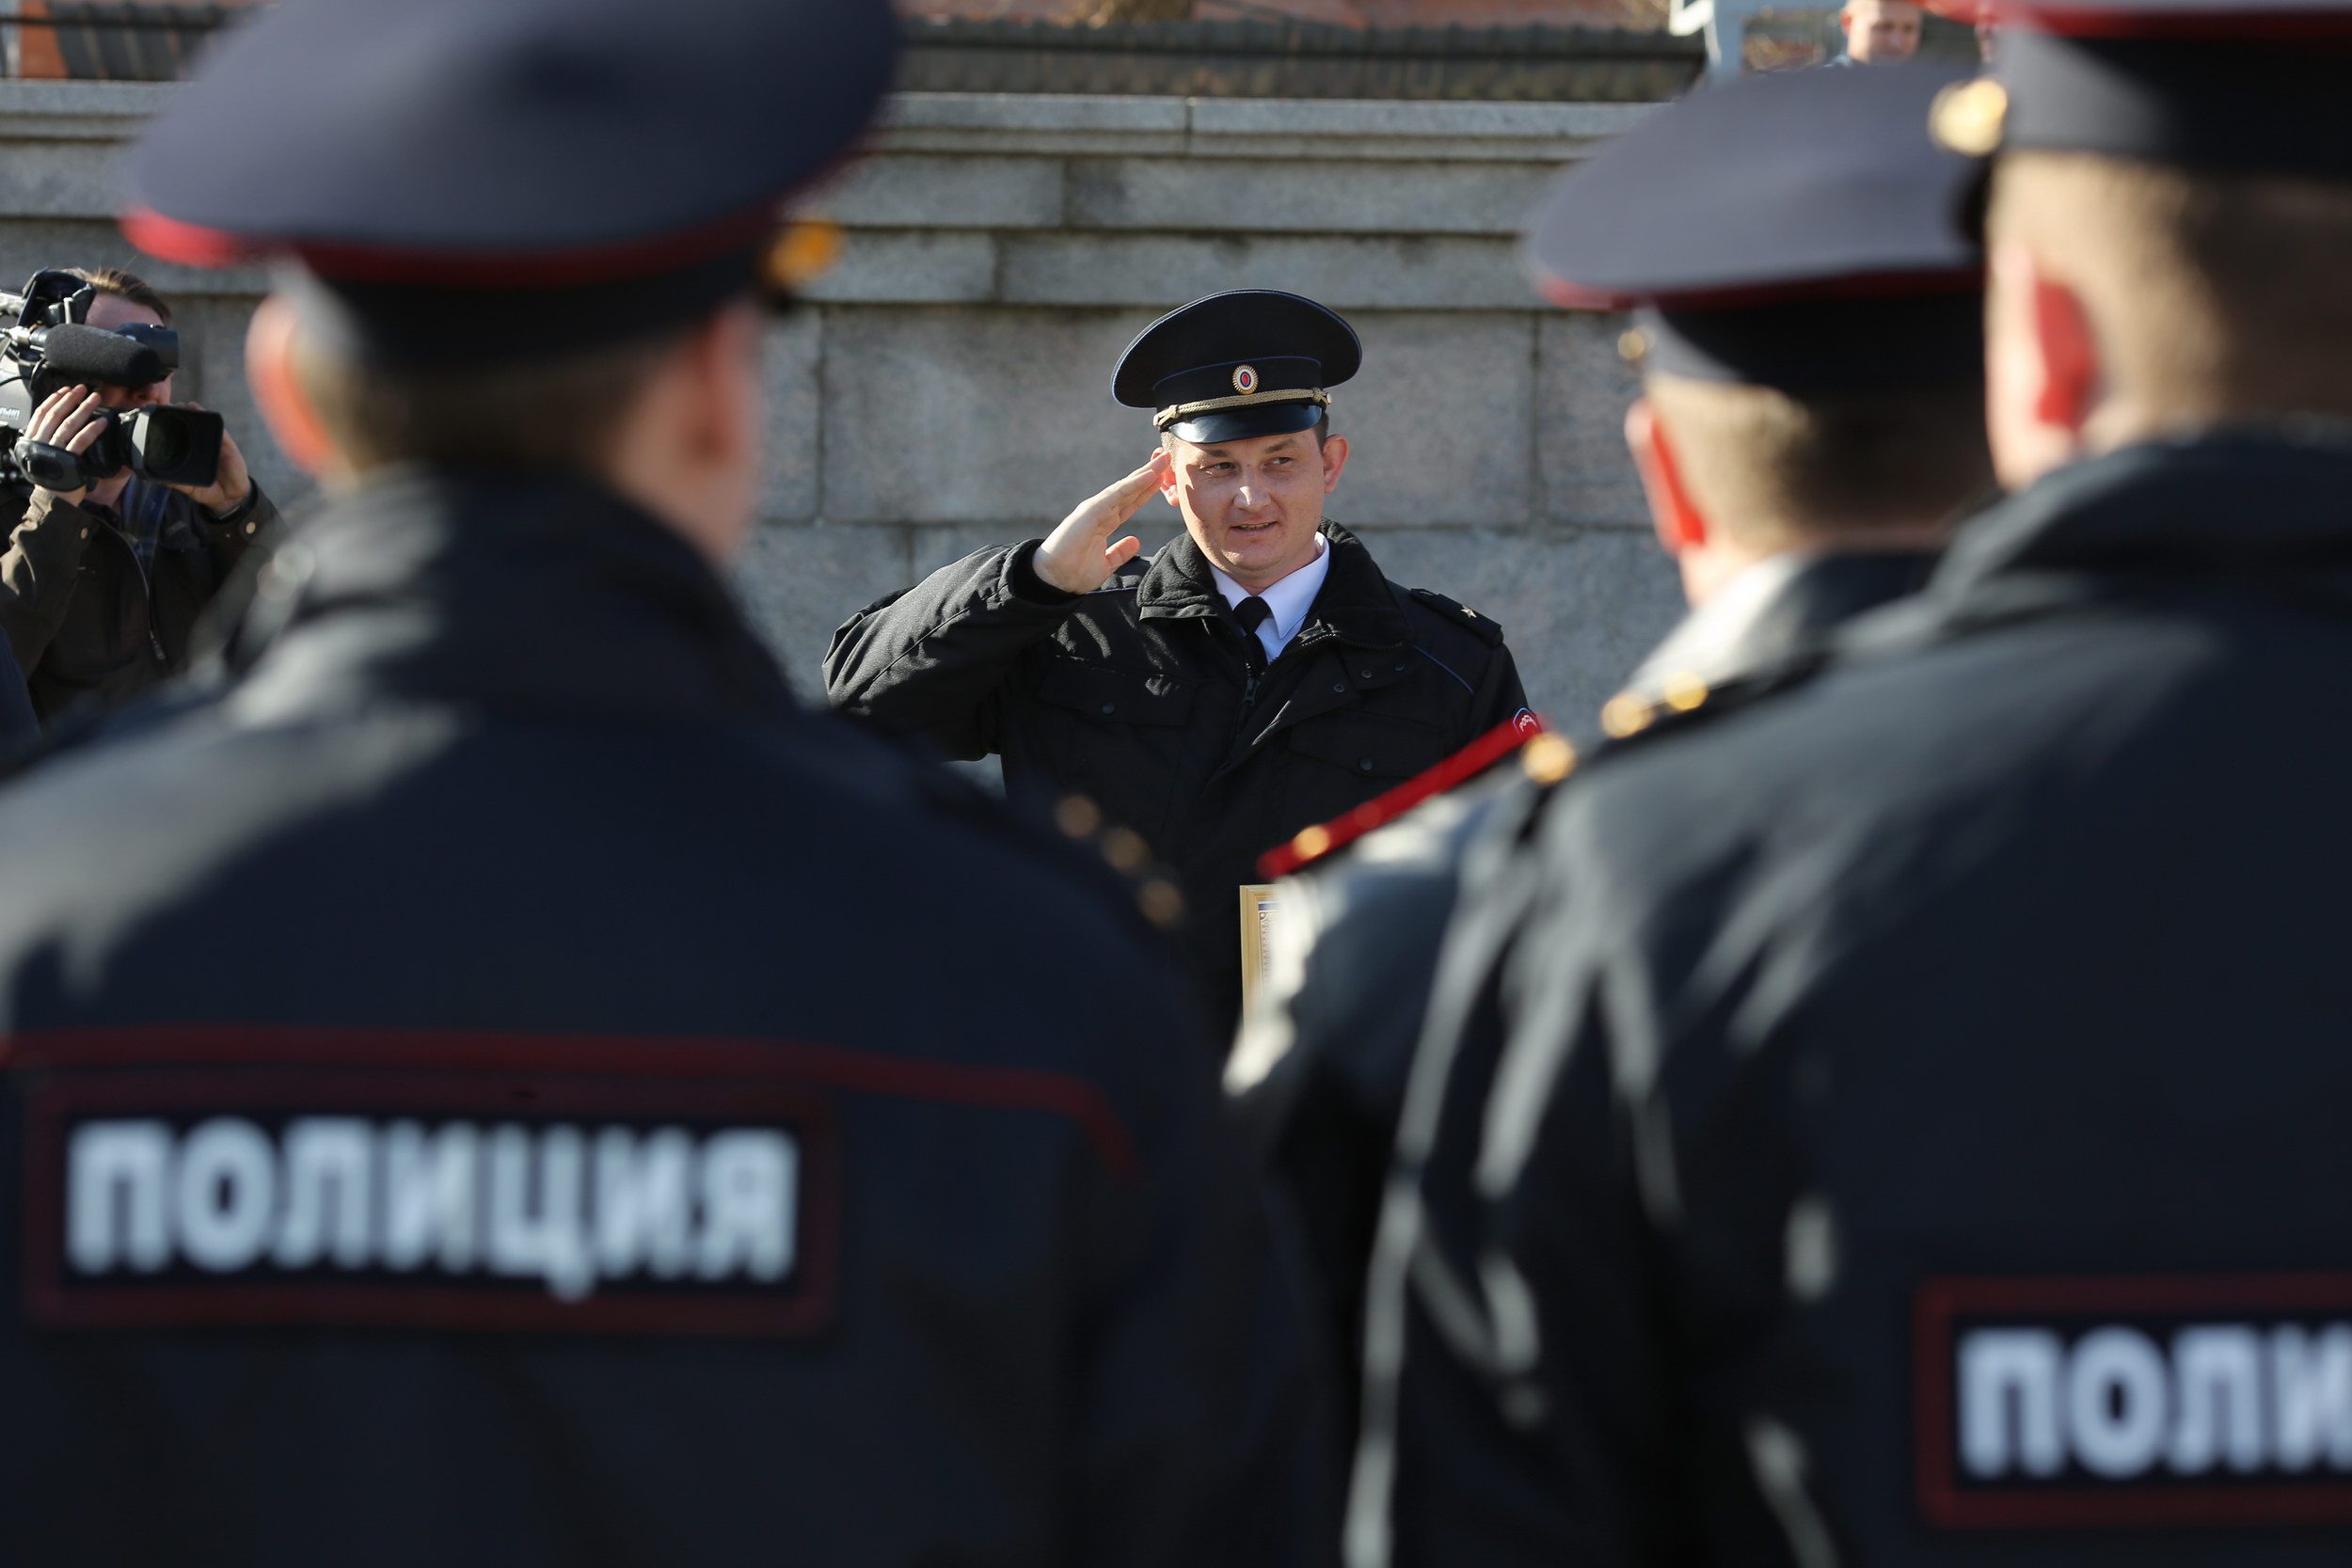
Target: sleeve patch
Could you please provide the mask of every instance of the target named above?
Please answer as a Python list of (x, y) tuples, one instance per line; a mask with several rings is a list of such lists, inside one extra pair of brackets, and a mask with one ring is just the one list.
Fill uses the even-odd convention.
[(2303, 1274), (2258, 1275), (1942, 1278), (1924, 1283), (1915, 1305), (1916, 1462), (1919, 1506), (1930, 1523), (1947, 1529), (2020, 1530), (2344, 1524), (2352, 1513), (2352, 1275)]
[(38, 1072), (25, 1080), (24, 1304), (32, 1320), (57, 1329), (308, 1324), (468, 1331), (644, 1335), (803, 1336), (830, 1321), (834, 1294), (838, 1135), (826, 1098), (777, 1081), (689, 1082), (583, 1074), (271, 1068)]

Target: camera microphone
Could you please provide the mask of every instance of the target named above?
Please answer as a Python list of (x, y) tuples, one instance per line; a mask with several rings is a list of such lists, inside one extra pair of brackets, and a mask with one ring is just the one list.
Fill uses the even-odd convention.
[(72, 492), (127, 468), (166, 484), (201, 487), (215, 483), (225, 438), (220, 416), (201, 409), (157, 404), (102, 413), (98, 436), (80, 453), (26, 436), (40, 401), (65, 388), (144, 389), (166, 380), (179, 367), (179, 334), (159, 325), (130, 325), (112, 332), (71, 320), (87, 303), (90, 285), (74, 274), (53, 269), (37, 274), (23, 294), (0, 293), (0, 314), (18, 317), (15, 326), (0, 325), (0, 478), (25, 478), (55, 492)]
[(115, 332), (75, 325), (61, 325), (45, 329), (40, 336), (42, 380), (56, 387), (81, 385), (94, 388), (103, 386), (139, 388), (160, 381), (167, 374), (161, 356), (153, 347)]

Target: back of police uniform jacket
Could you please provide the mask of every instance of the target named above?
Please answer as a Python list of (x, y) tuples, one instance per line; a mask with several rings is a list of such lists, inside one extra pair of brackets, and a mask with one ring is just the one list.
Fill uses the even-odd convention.
[[(9, 1563), (1164, 1563), (1311, 1559), (1322, 1466), (1292, 1285), (1223, 1130), (1189, 1004), (1138, 920), (1064, 847), (828, 720), (800, 713), (708, 567), (675, 534), (588, 485), (416, 474), (387, 478), (318, 520), (263, 577), (231, 657), (243, 678), (29, 773), (0, 796), (8, 895), (0, 903), (0, 1197), (11, 1238), (0, 1260), (0, 1519)], [(1014, 984), (1049, 931), (1055, 965), (1120, 980), (1130, 1009)]]
[(1534, 839), (1546, 887), (1487, 982), (1507, 1042), (1489, 1094), (1451, 1085), (1412, 1205), (1411, 1289), (1384, 1252), (1371, 1336), (1404, 1372), (1376, 1376), (1356, 1512), (1355, 1561), (2063, 1565), (2343, 1563), (2352, 1553), (2352, 972), (2342, 959), (2352, 740), (2333, 717), (2352, 705), (2352, 440), (2248, 432), (2124, 451), (2065, 469), (1969, 526), (1926, 594), (1867, 624), (1839, 669), (1767, 705), (1675, 720), (1599, 756), (1554, 796)]
[[(1520, 832), (1575, 755), (1556, 742), (1507, 753), (1491, 770), (1409, 811), (1284, 887), (1285, 916), (1301, 962), (1247, 1016), (1228, 1074), (1228, 1089), (1247, 1135), (1295, 1201), (1328, 1313), (1328, 1330), (1354, 1372), (1362, 1320), (1362, 1285), (1408, 1079), (1426, 1021), (1440, 955), (1464, 881), (1477, 877), (1482, 903), (1497, 897), (1490, 878), (1518, 877), (1516, 866), (1471, 867), (1486, 856), (1521, 859)], [(1840, 626), (1919, 587), (1934, 561), (1922, 551), (1842, 551), (1784, 555), (1757, 563), (1687, 618), (1633, 675), (1615, 703), (1674, 712), (1672, 698), (1697, 681), (1718, 695), (1773, 689), (1804, 673)]]
[(1304, 627), (1255, 684), (1245, 662), (1243, 638), (1197, 545), (1184, 535), (1092, 593), (1072, 598), (1042, 587), (1028, 565), (1035, 542), (977, 551), (860, 613), (837, 631), (824, 663), (828, 696), (836, 707), (968, 760), (998, 752), (1014, 793), (1087, 796), (1110, 822), (1134, 830), (1181, 876), (1192, 915), (1186, 927), (1194, 966), (1220, 1024), (1239, 1011), (1237, 888), (1258, 879), (1254, 863), (1263, 852), (1422, 771), (1524, 709), (1525, 696), (1500, 626), (1449, 599), (1391, 583), (1355, 536), (1327, 521), (1330, 567)]

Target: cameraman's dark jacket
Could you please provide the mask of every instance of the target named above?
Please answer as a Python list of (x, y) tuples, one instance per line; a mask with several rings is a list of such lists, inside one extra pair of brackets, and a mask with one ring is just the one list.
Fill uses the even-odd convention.
[(166, 491), (152, 566), (145, 570), (107, 511), (71, 502), (20, 483), (0, 490), (0, 510), (17, 519), (0, 563), (0, 626), (24, 673), (34, 708), (44, 723), (82, 698), (113, 707), (157, 684), (185, 663), (196, 621), (249, 546), (274, 535), (279, 514), (256, 483), (248, 508), (222, 522), (184, 494)]

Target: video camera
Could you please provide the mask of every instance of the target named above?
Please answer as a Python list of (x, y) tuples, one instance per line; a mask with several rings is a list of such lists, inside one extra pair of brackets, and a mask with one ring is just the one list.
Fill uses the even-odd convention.
[(106, 414), (104, 433), (83, 453), (34, 440), (26, 435), (34, 411), (53, 392), (72, 386), (140, 388), (161, 381), (179, 366), (179, 335), (169, 328), (137, 324), (111, 331), (85, 325), (96, 290), (71, 272), (54, 269), (36, 272), (21, 295), (0, 292), (0, 318), (14, 317), (14, 325), (0, 326), (0, 480), (19, 474), (41, 487), (69, 493), (125, 469), (164, 483), (207, 485), (216, 479), (224, 425), (217, 413), (159, 404)]

